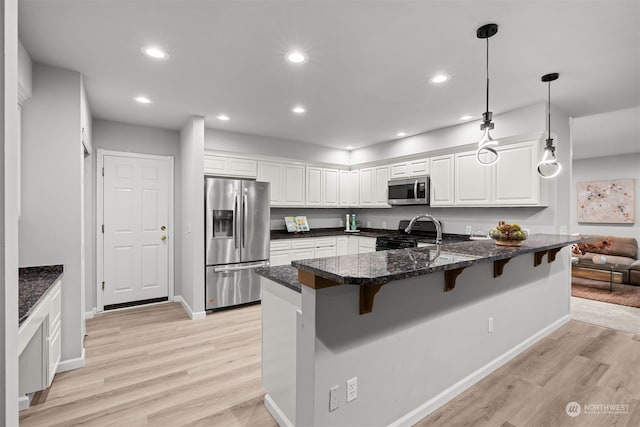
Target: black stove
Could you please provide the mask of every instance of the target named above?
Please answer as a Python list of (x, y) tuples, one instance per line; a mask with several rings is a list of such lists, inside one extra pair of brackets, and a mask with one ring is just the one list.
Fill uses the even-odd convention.
[[(419, 243), (435, 244), (436, 236), (435, 226), (432, 222), (424, 220), (416, 222), (413, 227), (410, 235), (404, 231), (410, 222), (409, 220), (401, 220), (398, 227), (397, 234), (393, 234), (377, 237), (376, 242), (376, 250), (379, 251), (394, 249), (410, 248), (417, 247)], [(469, 240), (469, 236), (467, 235), (442, 233), (442, 243), (451, 243), (465, 241)]]

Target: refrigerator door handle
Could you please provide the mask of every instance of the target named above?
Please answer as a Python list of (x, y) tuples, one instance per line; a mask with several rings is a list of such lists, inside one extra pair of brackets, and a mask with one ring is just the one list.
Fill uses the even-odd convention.
[(233, 221), (233, 225), (234, 243), (235, 249), (238, 249), (238, 226), (237, 228), (238, 217), (239, 197), (236, 193), (234, 196), (234, 204)]
[(245, 193), (245, 195), (243, 195), (243, 219), (242, 240), (242, 245), (243, 249), (245, 247), (246, 237), (246, 233), (247, 213), (248, 197)]
[(247, 265), (231, 266), (224, 266), (214, 267), (214, 273), (227, 272), (231, 272), (245, 270), (253, 269), (261, 267), (269, 267), (269, 261), (263, 261), (261, 262)]

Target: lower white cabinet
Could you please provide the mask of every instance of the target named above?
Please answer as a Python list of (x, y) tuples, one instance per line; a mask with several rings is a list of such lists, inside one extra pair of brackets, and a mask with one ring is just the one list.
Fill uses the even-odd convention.
[(289, 265), (293, 260), (320, 258), (372, 252), (376, 251), (376, 238), (369, 237), (349, 236), (306, 238), (282, 239), (274, 240), (270, 242), (270, 266)]
[(347, 236), (341, 236), (336, 238), (336, 256), (341, 256), (350, 254), (349, 253), (348, 249), (349, 247), (349, 237)]
[(374, 252), (376, 251), (376, 238), (368, 237), (356, 237), (358, 240), (358, 253), (360, 254)]
[(18, 332), (19, 374), (19, 396), (24, 396), (31, 393), (48, 388), (51, 384), (60, 363), (61, 349), (61, 298), (62, 282), (61, 278), (56, 281), (33, 309), (30, 315), (20, 326)]

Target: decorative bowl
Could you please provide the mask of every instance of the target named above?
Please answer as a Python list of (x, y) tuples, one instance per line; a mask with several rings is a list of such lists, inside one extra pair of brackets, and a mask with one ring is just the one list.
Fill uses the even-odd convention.
[(495, 244), (501, 246), (520, 246), (524, 240), (528, 238), (527, 232), (521, 229), (519, 225), (515, 224), (506, 224), (501, 220), (498, 227), (491, 229), (489, 233), (490, 237), (495, 240)]

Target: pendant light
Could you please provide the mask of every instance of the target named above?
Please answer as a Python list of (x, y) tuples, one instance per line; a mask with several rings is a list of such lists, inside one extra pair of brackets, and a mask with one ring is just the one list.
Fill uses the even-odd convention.
[(477, 37), (481, 39), (486, 39), (486, 109), (483, 115), (483, 122), (479, 128), (485, 132), (478, 144), (478, 149), (476, 153), (477, 161), (481, 164), (486, 166), (491, 165), (497, 162), (499, 158), (499, 154), (493, 147), (499, 143), (491, 137), (490, 132), (494, 127), (492, 121), (492, 112), (489, 111), (489, 38), (495, 35), (498, 31), (498, 24), (492, 23), (483, 26), (477, 29)]
[(543, 178), (554, 178), (561, 172), (561, 165), (557, 160), (555, 154), (555, 148), (553, 145), (553, 140), (551, 137), (551, 115), (550, 92), (550, 82), (559, 79), (559, 73), (552, 73), (541, 76), (541, 82), (548, 82), (548, 136), (542, 159), (537, 166), (537, 173)]

